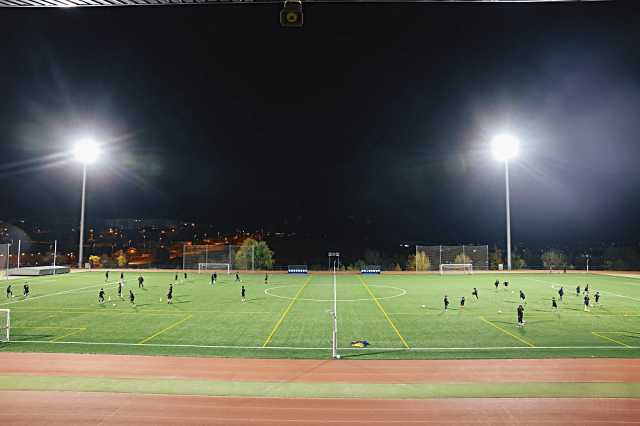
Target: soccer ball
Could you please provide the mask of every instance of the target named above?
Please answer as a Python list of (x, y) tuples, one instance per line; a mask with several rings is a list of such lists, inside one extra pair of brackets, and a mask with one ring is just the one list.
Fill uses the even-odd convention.
[(114, 302), (113, 304), (114, 308), (116, 305)]
[(341, 355), (337, 354), (336, 357), (337, 359), (341, 359)]
[(425, 308), (426, 306), (427, 305), (422, 305), (422, 308)]
[(162, 302), (162, 298), (160, 298), (160, 302)]

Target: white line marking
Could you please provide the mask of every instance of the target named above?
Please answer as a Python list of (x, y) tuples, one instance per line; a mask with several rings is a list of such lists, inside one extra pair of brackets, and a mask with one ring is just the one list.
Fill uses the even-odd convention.
[(102, 283), (98, 285), (95, 285), (78, 288), (67, 290), (55, 293), (51, 293), (38, 296), (31, 297), (9, 302), (1, 303), (0, 306), (4, 306), (13, 304), (21, 302), (27, 302), (32, 300), (36, 300), (42, 298), (48, 297), (65, 294), (91, 288), (104, 287), (109, 287), (109, 285), (114, 285), (118, 282), (114, 282)]
[[(627, 347), (619, 346), (538, 346), (534, 347), (524, 346), (503, 346), (499, 347), (430, 347), (414, 348), (394, 347), (390, 348), (386, 347), (380, 348), (376, 347), (362, 348), (344, 347), (338, 348), (339, 350), (396, 351), (482, 351), (505, 350), (533, 350), (546, 349), (569, 350), (617, 349), (619, 350), (640, 349), (640, 346), (631, 346)], [(27, 340), (23, 341), (12, 341), (8, 344), (56, 344), (118, 346), (166, 347), (171, 348), (175, 347), (194, 348), (229, 349), (265, 349), (288, 350), (331, 350), (331, 347), (301, 347), (271, 346), (263, 347), (259, 345), (255, 346), (210, 345), (180, 344), (154, 344), (150, 343), (144, 344), (116, 342), (86, 342), (64, 341), (53, 342), (49, 341), (34, 341)]]
[[(390, 296), (376, 298), (379, 300), (390, 299), (403, 296), (407, 294), (407, 291), (404, 289), (392, 286), (376, 284), (370, 284), (370, 286), (391, 288), (402, 292), (398, 294)], [(294, 299), (291, 297), (283, 296), (272, 293), (269, 291), (275, 288), (290, 287), (295, 285), (288, 285), (286, 286), (276, 286), (270, 287), (264, 290), (265, 294), (270, 296), (290, 300)], [(333, 299), (325, 299), (303, 298), (299, 298), (296, 300), (302, 301), (325, 302), (333, 302)], [(349, 302), (366, 301), (370, 301), (374, 299), (368, 298), (361, 298), (359, 299), (337, 299), (336, 302)]]
[[(623, 298), (625, 298), (636, 301), (640, 301), (640, 299), (628, 296), (622, 295), (608, 291), (602, 290), (597, 290), (601, 293), (607, 294)], [(552, 284), (561, 285), (567, 285), (556, 282), (552, 282), (544, 280), (534, 279), (535, 278), (522, 277), (525, 279), (535, 281)]]

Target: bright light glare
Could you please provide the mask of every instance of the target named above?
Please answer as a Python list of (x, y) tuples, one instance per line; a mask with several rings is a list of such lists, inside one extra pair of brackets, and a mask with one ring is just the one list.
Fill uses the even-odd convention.
[(519, 141), (516, 137), (507, 134), (497, 135), (497, 136), (493, 138), (492, 143), (492, 151), (495, 158), (501, 161), (507, 161), (513, 158), (518, 154), (519, 148)]
[(85, 164), (89, 164), (95, 162), (99, 154), (99, 148), (98, 144), (94, 141), (90, 139), (85, 139), (79, 141), (74, 148), (74, 156), (76, 160), (80, 162)]

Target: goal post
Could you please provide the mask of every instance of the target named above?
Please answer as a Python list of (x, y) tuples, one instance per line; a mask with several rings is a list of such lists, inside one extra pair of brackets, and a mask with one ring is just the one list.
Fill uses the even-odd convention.
[(10, 309), (0, 309), (0, 342), (10, 342)]
[(438, 271), (442, 272), (441, 265), (449, 265), (472, 264), (472, 271), (479, 271), (488, 270), (488, 245), (433, 245), (427, 246), (417, 245), (415, 256), (415, 271)]
[(231, 264), (229, 263), (198, 263), (198, 271), (199, 273), (212, 271), (225, 271), (226, 269), (227, 274), (231, 274)]
[(464, 263), (462, 264), (440, 264), (440, 274), (442, 275), (448, 272), (452, 272), (468, 274), (473, 274), (473, 264), (469, 263)]

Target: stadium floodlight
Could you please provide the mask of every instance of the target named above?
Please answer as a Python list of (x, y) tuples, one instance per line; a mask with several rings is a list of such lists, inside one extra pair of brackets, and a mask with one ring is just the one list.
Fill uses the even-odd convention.
[(78, 268), (82, 269), (83, 254), (84, 232), (86, 187), (87, 165), (96, 161), (99, 155), (99, 146), (93, 139), (82, 139), (76, 143), (73, 153), (76, 160), (83, 164), (82, 194), (81, 199), (81, 212), (79, 236)]
[(519, 149), (519, 140), (515, 136), (508, 134), (499, 134), (494, 137), (491, 144), (494, 157), (500, 161), (503, 161), (505, 166), (505, 183), (506, 205), (506, 222), (507, 244), (507, 269), (511, 271), (511, 237), (510, 214), (509, 181), (509, 169), (508, 165), (510, 160), (517, 156)]
[(492, 141), (492, 151), (495, 158), (501, 161), (508, 161), (517, 156), (519, 149), (519, 140), (512, 135), (506, 134), (501, 134), (494, 137)]

